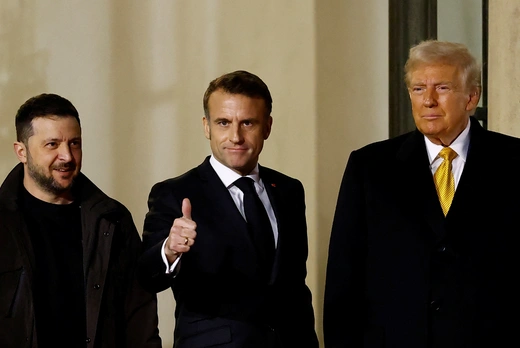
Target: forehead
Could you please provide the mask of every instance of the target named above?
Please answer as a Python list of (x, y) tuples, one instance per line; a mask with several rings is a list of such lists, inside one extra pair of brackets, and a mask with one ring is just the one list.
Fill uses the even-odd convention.
[(210, 95), (208, 103), (211, 112), (215, 112), (218, 113), (223, 112), (227, 113), (231, 112), (246, 111), (249, 113), (257, 113), (264, 114), (266, 111), (265, 101), (261, 98), (255, 98), (242, 94), (234, 94), (228, 93), (222, 90), (217, 90)]
[(70, 116), (60, 117), (52, 115), (47, 116), (39, 117), (33, 119), (31, 124), (33, 131), (33, 136), (37, 137), (41, 137), (68, 138), (75, 138), (81, 136), (81, 128), (78, 122), (74, 117)]
[(458, 67), (454, 65), (442, 64), (428, 65), (420, 65), (411, 72), (411, 83), (413, 84), (417, 83), (438, 82), (455, 82), (459, 78), (459, 74)]

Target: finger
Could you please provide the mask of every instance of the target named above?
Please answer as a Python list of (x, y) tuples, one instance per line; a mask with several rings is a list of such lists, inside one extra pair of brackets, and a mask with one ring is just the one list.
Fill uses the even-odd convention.
[(177, 235), (173, 237), (170, 237), (167, 243), (167, 248), (175, 253), (181, 253), (185, 252), (190, 249), (189, 248), (190, 244), (190, 239), (187, 237), (182, 237)]
[(178, 242), (184, 241), (184, 237), (194, 238), (196, 234), (195, 230), (197, 225), (194, 221), (189, 219), (185, 217), (181, 217), (174, 220), (174, 222), (170, 230), (169, 236), (176, 236), (176, 238), (179, 238)]
[(184, 217), (191, 220), (191, 211), (192, 209), (190, 200), (188, 198), (184, 198), (182, 204), (182, 209), (183, 217)]

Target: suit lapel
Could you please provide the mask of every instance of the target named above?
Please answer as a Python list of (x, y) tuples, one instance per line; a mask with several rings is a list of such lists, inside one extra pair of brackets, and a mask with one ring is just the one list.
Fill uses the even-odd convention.
[(403, 144), (400, 149), (397, 156), (398, 161), (403, 166), (402, 175), (396, 180), (401, 180), (400, 184), (404, 191), (402, 197), (408, 202), (403, 205), (417, 216), (422, 216), (433, 232), (433, 236), (437, 240), (444, 238), (446, 234), (445, 225), (445, 220), (437, 195), (429, 165), (427, 152), (422, 133), (417, 130), (410, 135), (410, 137)]
[(202, 192), (207, 198), (206, 203), (211, 206), (212, 215), (216, 216), (220, 220), (224, 219), (227, 222), (231, 222), (231, 226), (235, 228), (245, 228), (245, 222), (237, 208), (227, 189), (209, 163), (207, 159), (204, 163), (199, 166), (199, 175), (202, 180)]
[(486, 132), (482, 127), (477, 120), (471, 117), (470, 138), (470, 144), (464, 168), (458, 185), (455, 194), (450, 210), (447, 217), (456, 215), (458, 210), (468, 211), (468, 205), (480, 202), (483, 188), (481, 181), (485, 178), (490, 178), (489, 172), (491, 166), (482, 166), (482, 160), (492, 157), (487, 150), (485, 136), (486, 138)]
[(259, 264), (253, 243), (248, 232), (246, 223), (235, 204), (229, 192), (216, 173), (209, 162), (209, 156), (198, 168), (198, 172), (202, 183), (200, 192), (202, 196), (199, 201), (204, 202), (204, 206), (200, 209), (205, 212), (204, 222), (208, 220), (209, 226), (218, 226), (215, 232), (223, 235), (218, 238), (227, 238), (226, 244), (231, 245), (233, 252), (233, 257), (237, 259), (233, 266), (243, 273), (253, 277), (257, 275), (259, 270)]
[(270, 202), (272, 208), (276, 218), (277, 222), (278, 235), (276, 252), (270, 279), (270, 283), (273, 283), (278, 273), (279, 264), (280, 258), (280, 252), (283, 247), (284, 240), (282, 236), (284, 232), (286, 224), (285, 219), (288, 216), (282, 211), (283, 203), (283, 197), (282, 197), (276, 181), (273, 177), (269, 176), (265, 170), (259, 165), (260, 176), (262, 180)]
[(272, 208), (274, 212), (277, 222), (278, 232), (278, 236), (277, 245), (280, 241), (280, 230), (282, 225), (284, 214), (281, 214), (280, 209), (281, 198), (279, 194), (279, 190), (277, 188), (277, 183), (270, 176), (265, 175), (265, 171), (263, 171), (260, 166), (260, 174)]

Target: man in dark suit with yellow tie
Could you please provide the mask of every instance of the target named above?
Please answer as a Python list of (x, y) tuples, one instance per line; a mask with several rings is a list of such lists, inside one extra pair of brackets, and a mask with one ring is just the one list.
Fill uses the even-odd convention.
[(473, 116), (481, 93), (480, 68), (465, 46), (454, 43), (429, 40), (412, 47), (405, 68), (405, 77), (417, 130), (391, 139), (371, 144), (351, 153), (341, 184), (330, 240), (324, 306), (324, 336), (326, 348), (346, 347), (359, 348), (483, 348), (513, 346), (518, 340), (518, 296), (520, 292), (517, 279), (520, 264), (518, 215), (520, 211), (520, 139), (485, 130)]
[(306, 284), (306, 262), (308, 251), (304, 191), (300, 181), (258, 164), (258, 159), (272, 126), (272, 100), (268, 88), (260, 78), (246, 71), (234, 71), (211, 81), (203, 99), (204, 111), (203, 123), (205, 135), (209, 140), (212, 152), (201, 165), (176, 178), (166, 180), (153, 186), (148, 201), (149, 211), (145, 219), (143, 240), (146, 250), (140, 262), (139, 276), (144, 288), (157, 293), (171, 287), (176, 299), (174, 341), (175, 348), (193, 347), (280, 348), (304, 347), (317, 348), (311, 294)]

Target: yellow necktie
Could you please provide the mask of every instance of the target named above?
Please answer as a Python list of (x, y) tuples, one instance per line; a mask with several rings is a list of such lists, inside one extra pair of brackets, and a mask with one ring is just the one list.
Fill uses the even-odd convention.
[(445, 147), (439, 152), (439, 157), (443, 158), (443, 161), (436, 171), (434, 175), (434, 180), (437, 192), (442, 209), (445, 216), (446, 216), (450, 208), (453, 198), (455, 191), (455, 184), (454, 177), (452, 171), (452, 160), (458, 156), (456, 152), (449, 147)]

